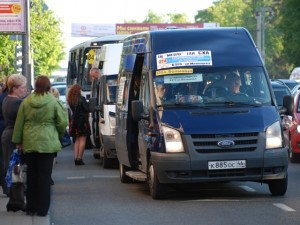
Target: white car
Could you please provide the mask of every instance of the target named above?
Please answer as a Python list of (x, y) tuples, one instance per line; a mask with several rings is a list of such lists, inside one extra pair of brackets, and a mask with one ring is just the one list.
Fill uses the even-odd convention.
[(59, 90), (60, 97), (59, 97), (61, 101), (65, 104), (66, 104), (66, 99), (67, 85), (65, 84), (57, 84), (53, 85), (50, 86), (57, 88), (58, 92)]

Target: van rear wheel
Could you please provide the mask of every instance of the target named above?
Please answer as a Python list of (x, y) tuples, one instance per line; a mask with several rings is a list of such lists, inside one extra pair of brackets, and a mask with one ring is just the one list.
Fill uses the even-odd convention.
[(153, 165), (152, 161), (150, 159), (150, 163), (148, 171), (148, 176), (147, 176), (149, 188), (150, 194), (153, 199), (161, 199), (165, 198), (166, 192), (166, 187), (165, 185), (160, 183), (157, 177), (156, 172)]
[(274, 180), (270, 180), (268, 184), (269, 188), (270, 191), (272, 195), (277, 196), (282, 196), (286, 193), (288, 184), (288, 175), (286, 178), (282, 179)]
[(103, 164), (103, 168), (108, 169), (108, 168), (112, 168), (113, 166), (113, 160), (112, 159), (107, 157), (107, 154), (105, 150), (104, 149)]

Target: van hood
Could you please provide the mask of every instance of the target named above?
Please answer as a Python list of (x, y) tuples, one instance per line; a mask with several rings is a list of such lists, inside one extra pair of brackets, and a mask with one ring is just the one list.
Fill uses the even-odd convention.
[(267, 127), (268, 127), (276, 121), (280, 120), (278, 113), (274, 106), (262, 106), (264, 107), (242, 108), (199, 109), (194, 109), (188, 110), (186, 109), (182, 110), (178, 109), (174, 110), (166, 109), (162, 112), (162, 116), (161, 121), (166, 124), (170, 126), (176, 128), (182, 128), (185, 134), (200, 134), (219, 133), (252, 132), (258, 132), (265, 131)]

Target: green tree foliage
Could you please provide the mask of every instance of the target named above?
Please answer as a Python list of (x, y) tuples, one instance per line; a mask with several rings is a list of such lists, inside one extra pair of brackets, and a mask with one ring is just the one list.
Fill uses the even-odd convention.
[(60, 28), (60, 21), (55, 18), (53, 11), (49, 10), (43, 10), (44, 2), (43, 0), (32, 0), (31, 3), (30, 17), (31, 33), (31, 44), (33, 53), (32, 56), (34, 63), (34, 71), (35, 75), (43, 74), (50, 75), (54, 71), (59, 68), (59, 63), (64, 57), (62, 34)]
[(149, 9), (148, 14), (145, 19), (142, 23), (150, 23), (154, 24), (165, 23), (190, 23), (188, 20), (187, 16), (186, 14), (176, 13), (169, 13), (166, 15), (159, 15), (154, 12), (151, 9), (150, 11)]
[(156, 13), (151, 10), (150, 11), (149, 9), (148, 14), (145, 19), (142, 23), (164, 23), (164, 18), (163, 18), (164, 16), (156, 14)]
[(5, 80), (6, 76), (12, 73), (15, 69), (15, 42), (9, 39), (11, 37), (8, 35), (0, 35), (0, 83), (3, 83)]
[(170, 13), (166, 15), (169, 17), (170, 23), (191, 23), (188, 20), (188, 18), (186, 14), (176, 13)]
[(283, 51), (285, 47), (282, 40), (282, 34), (278, 27), (279, 19), (280, 21), (279, 13), (283, 0), (220, 0), (214, 2), (214, 5), (205, 10), (200, 10), (195, 17), (195, 21), (198, 23), (202, 22), (218, 22), (222, 27), (231, 26), (241, 26), (247, 28), (251, 34), (255, 42), (257, 43), (257, 21), (256, 16), (261, 13), (263, 8), (265, 10), (264, 25), (265, 36), (264, 40), (265, 58), (265, 63), (271, 78), (287, 77), (290, 69), (290, 64), (283, 56)]
[(285, 56), (292, 65), (292, 67), (299, 67), (300, 65), (300, 19), (299, 21), (300, 15), (300, 7), (299, 0), (284, 0), (280, 11), (280, 17), (281, 19), (279, 24), (279, 28), (282, 30), (283, 34), (283, 41), (284, 49), (283, 51)]

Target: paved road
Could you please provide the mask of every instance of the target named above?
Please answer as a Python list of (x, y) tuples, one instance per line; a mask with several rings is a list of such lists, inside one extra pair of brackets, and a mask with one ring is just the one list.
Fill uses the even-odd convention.
[(50, 225), (91, 225), (95, 224), (110, 225), (150, 225), (154, 224), (173, 225), (200, 225), (217, 225), (221, 224), (242, 225), (296, 225), (300, 224), (300, 191), (299, 186), (300, 164), (290, 164), (289, 175), (290, 180), (287, 194), (283, 197), (274, 197), (269, 194), (268, 185), (249, 182), (237, 182), (217, 184), (204, 184), (196, 187), (171, 191), (167, 199), (163, 200), (152, 200), (144, 183), (122, 184), (119, 179), (118, 169), (103, 169), (99, 160), (93, 158), (91, 149), (86, 151), (85, 158), (86, 166), (74, 166), (72, 148), (66, 148), (58, 155), (58, 163), (55, 167), (53, 173), (55, 184), (52, 189), (52, 200), (50, 212)]

